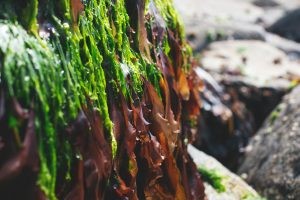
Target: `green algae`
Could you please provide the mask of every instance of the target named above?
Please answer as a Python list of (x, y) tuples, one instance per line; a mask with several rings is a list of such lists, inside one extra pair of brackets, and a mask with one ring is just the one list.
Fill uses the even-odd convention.
[[(177, 42), (181, 45), (182, 49), (181, 48), (181, 53), (184, 59), (181, 68), (187, 73), (189, 70), (191, 66), (190, 65), (190, 60), (189, 60), (192, 56), (192, 48), (186, 43), (185, 38), (185, 33), (183, 23), (176, 10), (173, 4), (173, 0), (148, 0), (146, 6), (147, 4), (146, 8), (148, 8), (150, 2), (154, 3), (166, 23), (167, 29), (169, 29), (175, 34), (175, 38), (177, 38)], [(162, 46), (163, 50), (164, 53), (169, 56), (170, 54), (170, 45), (167, 37), (164, 37)]]
[(35, 119), (36, 130), (38, 134), (39, 141), (39, 151), (41, 162), (41, 171), (39, 181), (40, 185), (47, 191), (53, 192), (46, 192), (50, 199), (54, 199), (54, 195), (55, 185), (57, 156), (56, 155), (56, 138), (55, 127), (65, 121), (63, 116), (57, 116), (49, 110), (56, 109), (58, 113), (63, 113), (60, 109), (63, 103), (59, 100), (63, 98), (63, 90), (59, 90), (59, 87), (62, 87), (62, 80), (58, 74), (59, 70), (58, 59), (51, 51), (51, 47), (45, 48), (46, 44), (41, 44), (40, 41), (28, 35), (20, 26), (12, 24), (6, 21), (0, 21), (0, 51), (3, 56), (1, 61), (2, 65), (1, 72), (1, 84), (7, 87), (8, 95), (10, 99), (15, 98), (21, 101), (22, 106), (26, 108), (34, 107), (37, 115)]
[(280, 105), (275, 109), (274, 110), (270, 115), (270, 123), (271, 125), (274, 124), (275, 120), (279, 117), (280, 114), (282, 109)]
[(202, 176), (203, 180), (207, 182), (215, 189), (220, 193), (226, 191), (226, 188), (224, 184), (222, 183), (223, 177), (215, 170), (208, 169), (204, 167), (198, 167), (198, 170), (199, 172)]
[[(70, 180), (71, 163), (75, 156), (66, 136), (60, 135), (70, 122), (76, 118), (83, 105), (91, 103), (93, 107), (99, 111), (104, 123), (105, 132), (109, 134), (113, 156), (115, 156), (118, 147), (113, 132), (113, 124), (109, 116), (109, 113), (106, 90), (118, 95), (121, 91), (128, 101), (132, 101), (131, 93), (136, 93), (141, 98), (143, 91), (143, 79), (149, 80), (160, 95), (160, 89), (159, 85), (162, 75), (155, 62), (146, 58), (133, 48), (129, 40), (130, 21), (125, 6), (125, 0), (117, 0), (113, 3), (109, 0), (92, 0), (84, 2), (85, 8), (78, 21), (74, 23), (72, 19), (72, 12), (69, 0), (60, 0), (59, 2), (52, 0), (47, 0), (47, 7), (45, 11), (39, 11), (39, 15), (52, 24), (51, 38), (42, 41), (37, 35), (37, 16), (38, 0), (30, 0), (24, 8), (15, 10), (9, 1), (5, 1), (5, 5), (8, 10), (4, 9), (1, 17), (10, 21), (0, 21), (0, 39), (1, 61), (2, 66), (0, 76), (1, 84), (7, 87), (9, 99), (15, 98), (19, 100), (24, 108), (33, 108), (36, 112), (35, 125), (39, 143), (40, 171), (38, 179), (38, 184), (49, 199), (56, 199), (55, 192), (56, 188), (58, 171), (66, 168), (62, 172), (66, 180)], [(175, 32), (179, 32), (179, 37), (182, 43), (184, 37), (182, 27), (176, 13), (173, 8), (170, 0), (166, 1), (156, 0), (159, 9), (170, 28)], [(170, 54), (170, 46), (166, 36), (162, 45), (164, 53)], [(16, 138), (18, 138), (18, 131), (19, 127), (16, 121), (11, 118), (10, 125), (16, 129)], [(190, 53), (187, 46), (182, 53)], [(30, 36), (23, 28), (24, 28), (33, 35)], [(22, 28), (15, 21), (20, 21)], [(57, 149), (64, 153), (58, 153)]]

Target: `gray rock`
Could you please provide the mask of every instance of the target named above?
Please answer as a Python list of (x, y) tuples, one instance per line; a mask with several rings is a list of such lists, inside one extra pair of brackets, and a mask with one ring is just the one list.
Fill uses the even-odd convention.
[(261, 198), (255, 190), (239, 177), (235, 174), (231, 172), (214, 158), (198, 150), (190, 144), (188, 147), (188, 151), (195, 163), (198, 168), (203, 168), (217, 174), (221, 179), (221, 184), (225, 186), (225, 192), (219, 192), (209, 183), (205, 181), (205, 191), (208, 200), (234, 200), (253, 199), (257, 200)]
[(292, 10), (298, 7), (300, 7), (300, 1), (298, 0), (273, 0), (276, 1), (279, 5), (280, 3), (280, 6), (286, 10)]
[(300, 8), (299, 8), (287, 14), (272, 25), (268, 28), (266, 29), (269, 31), (277, 34), (283, 37), (300, 42)]
[(266, 33), (265, 37), (265, 41), (275, 47), (285, 52), (290, 59), (293, 60), (300, 60), (300, 44), (291, 40), (281, 37), (275, 34), (270, 33)]
[(247, 153), (244, 161), (238, 172), (247, 177), (248, 182), (269, 199), (276, 200), (293, 200), (300, 199), (300, 130), (300, 108), (300, 87), (296, 87), (284, 100), (270, 116), (258, 133), (252, 140), (247, 149)]
[(265, 9), (279, 8), (286, 11), (292, 10), (298, 7), (300, 7), (300, 1), (298, 0), (242, 0), (245, 1), (251, 2), (255, 5), (259, 7), (261, 7)]
[(288, 54), (288, 56), (298, 59), (300, 58), (300, 44), (267, 32), (265, 29), (274, 24), (288, 12), (300, 5), (300, 1), (296, 0), (224, 0), (220, 1), (198, 0), (187, 0), (183, 3), (179, 0), (175, 0), (174, 3), (182, 17), (185, 26), (187, 38), (195, 52), (199, 52), (205, 49), (210, 43), (214, 41), (235, 39), (236, 40), (259, 40), (264, 41), (282, 50)]
[(254, 124), (253, 117), (242, 102), (235, 98), (231, 98), (213, 78), (213, 77), (200, 67), (196, 67), (194, 71), (196, 75), (204, 84), (204, 88), (199, 93), (201, 100), (201, 114), (198, 120), (197, 127), (198, 131), (196, 135), (194, 136), (195, 140), (193, 144), (198, 148), (213, 156), (231, 170), (237, 170), (239, 160), (243, 153), (244, 148), (248, 143), (249, 138), (254, 134)]
[(186, 31), (188, 40), (189, 40), (194, 50), (201, 51), (209, 42), (217, 40), (232, 39), (253, 39), (264, 40), (265, 30), (259, 25), (255, 25), (254, 23), (259, 20), (264, 13), (262, 9), (249, 2), (237, 0), (224, 0), (220, 1), (202, 0), (187, 0), (183, 2), (179, 0), (175, 0), (174, 2), (177, 9), (182, 16)]
[(256, 24), (258, 24), (265, 28), (270, 26), (277, 21), (286, 14), (287, 11), (282, 7), (272, 7), (270, 8), (264, 8), (264, 13), (260, 16), (256, 22)]
[(242, 80), (248, 84), (258, 87), (269, 87), (286, 89), (290, 86), (290, 82), (293, 77), (300, 77), (300, 70), (299, 63), (291, 61), (284, 52), (276, 48), (269, 44), (259, 41), (250, 40), (250, 41), (245, 40), (243, 41), (228, 41), (214, 42), (203, 52), (199, 63), (206, 69), (213, 73), (229, 75), (229, 79)]
[(203, 50), (210, 43), (217, 40), (226, 40), (230, 39), (245, 40), (249, 40), (251, 39), (256, 40), (260, 40), (264, 41), (265, 39), (266, 31), (259, 25), (248, 23), (238, 22), (234, 21), (228, 22), (215, 22), (214, 20), (204, 19), (188, 21), (185, 23), (186, 28), (186, 32), (187, 38), (195, 52), (199, 52)]
[(280, 101), (283, 95), (288, 92), (294, 80), (297, 80), (300, 76), (300, 71), (299, 62), (291, 61), (284, 52), (276, 48), (269, 44), (259, 41), (224, 41), (220, 42), (215, 42), (210, 45), (207, 50), (202, 53), (200, 63), (219, 83), (225, 87), (225, 91), (229, 93), (232, 99), (237, 98), (244, 103), (254, 116), (256, 127), (260, 126), (264, 120)]
[[(201, 117), (199, 120), (199, 133), (194, 144), (200, 149), (216, 158), (231, 170), (236, 170), (239, 163), (239, 159), (243, 154), (244, 148), (248, 143), (249, 138), (253, 136), (255, 132), (274, 108), (279, 104), (283, 96), (288, 92), (294, 80), (300, 77), (300, 70), (299, 63), (289, 60), (284, 52), (270, 45), (260, 41), (231, 41), (213, 42), (201, 55), (200, 64), (205, 69), (195, 68), (196, 75), (202, 79), (206, 87), (200, 94), (202, 101)], [(209, 75), (203, 70), (207, 70), (213, 77)]]
[(280, 4), (274, 0), (254, 0), (253, 3), (257, 6), (265, 8), (271, 8), (279, 6)]
[(174, 0), (175, 6), (183, 17), (192, 19), (197, 18), (199, 19), (204, 18), (209, 18), (214, 19), (217, 21), (238, 21), (243, 22), (254, 23), (263, 12), (264, 10), (254, 5), (250, 2), (238, 0), (224, 0), (220, 1), (202, 0), (185, 0), (184, 2), (180, 0)]

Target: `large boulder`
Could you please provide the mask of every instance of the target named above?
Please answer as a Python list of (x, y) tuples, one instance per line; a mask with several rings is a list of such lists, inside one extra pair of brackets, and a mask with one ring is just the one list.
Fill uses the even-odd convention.
[(291, 200), (300, 199), (300, 130), (299, 132), (300, 126), (300, 108), (300, 86), (294, 89), (290, 94), (285, 97), (283, 101), (271, 115), (257, 134), (252, 140), (247, 149), (248, 149), (245, 159), (239, 170), (239, 174), (244, 174), (248, 182), (269, 199), (276, 200)]

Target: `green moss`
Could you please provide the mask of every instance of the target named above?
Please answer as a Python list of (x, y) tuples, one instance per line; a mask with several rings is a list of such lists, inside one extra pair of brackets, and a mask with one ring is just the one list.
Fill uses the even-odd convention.
[(225, 186), (222, 182), (222, 181), (224, 177), (223, 177), (215, 170), (208, 169), (202, 166), (197, 168), (199, 169), (198, 170), (201, 175), (202, 175), (202, 179), (211, 185), (216, 191), (222, 193), (220, 192), (225, 192), (226, 190)]
[(281, 111), (281, 107), (279, 106), (273, 111), (272, 112), (270, 116), (270, 123), (273, 124), (277, 118), (278, 118)]
[(288, 87), (288, 91), (290, 91), (294, 89), (295, 87), (299, 85), (299, 80), (294, 80), (290, 82)]

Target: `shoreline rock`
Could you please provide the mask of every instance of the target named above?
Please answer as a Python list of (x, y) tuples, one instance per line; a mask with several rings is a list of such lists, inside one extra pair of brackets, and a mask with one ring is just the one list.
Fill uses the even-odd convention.
[(257, 200), (262, 199), (256, 191), (238, 176), (231, 172), (227, 169), (220, 163), (214, 158), (200, 151), (193, 146), (188, 144), (188, 151), (190, 155), (196, 164), (198, 168), (204, 168), (209, 171), (209, 170), (213, 173), (215, 173), (222, 178), (221, 182), (225, 187), (225, 191), (219, 192), (210, 184), (206, 182), (205, 185), (206, 189), (205, 190), (208, 200), (246, 200), (251, 198)]
[(257, 134), (252, 140), (247, 148), (245, 159), (238, 171), (239, 174), (245, 174), (247, 178), (247, 182), (251, 184), (254, 188), (269, 199), (280, 200), (289, 200), (300, 199), (300, 140), (299, 123), (300, 117), (299, 113), (300, 101), (299, 92), (300, 94), (300, 86), (297, 86), (290, 94), (286, 96), (281, 104), (272, 113)]

